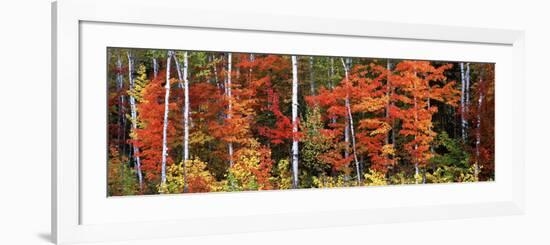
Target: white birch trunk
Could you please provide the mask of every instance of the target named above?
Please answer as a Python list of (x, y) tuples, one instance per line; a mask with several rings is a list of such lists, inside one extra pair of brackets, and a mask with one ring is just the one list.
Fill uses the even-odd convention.
[(166, 161), (168, 153), (167, 144), (167, 134), (168, 120), (169, 106), (170, 84), (170, 74), (171, 60), (173, 55), (173, 51), (168, 51), (167, 58), (166, 70), (165, 97), (164, 104), (165, 102), (164, 113), (163, 130), (162, 147), (162, 151), (161, 174), (161, 184), (165, 185), (166, 181)]
[[(143, 187), (143, 178), (141, 168), (141, 161), (139, 155), (140, 150), (138, 146), (133, 146), (134, 155), (135, 161), (135, 166), (138, 177), (139, 184), (141, 190)], [(135, 96), (130, 96), (131, 113), (132, 123), (132, 129), (135, 130), (137, 129), (137, 112), (136, 101), (134, 97)], [(133, 78), (133, 74), (134, 68), (133, 58), (130, 52), (127, 52), (128, 61), (129, 65), (128, 72), (129, 78), (130, 88), (133, 89), (135, 85)]]
[(298, 114), (298, 67), (297, 60), (296, 56), (292, 56), (292, 67), (293, 71), (292, 90), (292, 131), (293, 135), (292, 148), (292, 161), (293, 183), (293, 188), (297, 188), (299, 183), (298, 180), (298, 164), (299, 150), (298, 141), (296, 138), (296, 134), (298, 131), (298, 124), (297, 120)]
[(116, 64), (117, 66), (117, 78), (116, 76), (117, 84), (117, 90), (120, 94), (118, 104), (119, 110), (118, 108), (119, 115), (118, 119), (119, 129), (118, 135), (119, 149), (119, 155), (121, 156), (125, 154), (125, 137), (126, 133), (125, 130), (126, 126), (124, 105), (125, 99), (124, 95), (122, 93), (123, 85), (122, 62), (120, 55), (118, 55)]
[[(254, 54), (251, 53), (249, 56), (249, 60), (250, 62), (254, 62), (255, 61), (255, 57)], [(252, 82), (252, 65), (249, 69), (249, 81)]]
[(152, 59), (153, 63), (153, 70), (154, 78), (157, 78), (158, 74), (158, 63), (156, 58), (154, 58)]
[(188, 71), (188, 53), (184, 51), (184, 66), (183, 75), (184, 85), (184, 95), (185, 99), (184, 104), (184, 161), (190, 160), (189, 159), (189, 132), (190, 110), (189, 90)]
[(175, 60), (178, 75), (179, 85), (183, 90), (184, 94), (184, 102), (182, 108), (184, 133), (182, 143), (183, 141), (183, 151), (182, 156), (183, 162), (182, 160), (184, 182), (183, 184), (184, 188), (184, 192), (187, 192), (186, 164), (186, 161), (189, 160), (189, 101), (189, 93), (188, 88), (189, 84), (188, 77), (188, 61), (187, 52), (184, 52), (184, 60), (183, 75), (182, 73), (182, 69), (176, 55), (174, 55), (174, 62)]
[[(333, 79), (335, 73), (334, 72), (334, 58), (331, 57), (330, 62), (330, 69), (329, 86), (331, 92), (334, 88)], [(336, 118), (334, 117), (332, 117), (331, 120), (334, 125), (336, 122)]]
[[(478, 181), (479, 171), (479, 160), (480, 154), (481, 134), (481, 113), (482, 105), (484, 97), (483, 90), (483, 86), (478, 86), (480, 87), (479, 91), (478, 108), (477, 116), (476, 143), (476, 160), (474, 166), (474, 177), (476, 181)], [(479, 83), (479, 85), (483, 84), (481, 79), (480, 78)]]
[(311, 55), (309, 60), (310, 72), (310, 95), (313, 96), (315, 95), (315, 88), (314, 65), (314, 57), (312, 56)]
[[(231, 86), (232, 86), (231, 81), (232, 67), (232, 53), (228, 53), (228, 63), (227, 80), (226, 89), (228, 101), (228, 109), (227, 118), (231, 120), (232, 114), (232, 90)], [(233, 166), (234, 161), (233, 160), (233, 143), (229, 141), (228, 146), (229, 160), (230, 166)]]
[(183, 69), (182, 69), (176, 55), (174, 59), (176, 66), (178, 75), (179, 85), (183, 90), (184, 94), (184, 102), (182, 107), (183, 119), (184, 136), (183, 137), (183, 159), (185, 165), (185, 161), (189, 160), (189, 91), (188, 86), (189, 88), (188, 73), (188, 53), (184, 51), (184, 60)]
[[(414, 103), (414, 107), (415, 111), (414, 118), (415, 126), (418, 120), (418, 107), (416, 93), (416, 84), (414, 80), (413, 83), (414, 97), (413, 99)], [(418, 184), (419, 168), (419, 162), (417, 157), (415, 160), (415, 177), (414, 175), (415, 180), (415, 184)], [(415, 143), (414, 150), (415, 150), (415, 154), (418, 149), (418, 145), (419, 144)], [(415, 79), (417, 76), (416, 71), (414, 74)], [(415, 134), (414, 140), (416, 141), (417, 138)]]
[[(218, 89), (221, 89), (221, 86), (219, 82), (217, 68), (217, 63), (215, 62), (213, 66), (214, 78), (215, 83)], [(214, 56), (211, 56), (212, 61), (214, 62), (215, 60)]]
[[(348, 127), (351, 134), (351, 138), (353, 154), (356, 170), (357, 175), (357, 179), (359, 186), (361, 183), (361, 175), (358, 158), (357, 157), (355, 138), (354, 127), (353, 116), (352, 116), (350, 103), (349, 94), (347, 94), (345, 100), (345, 105), (347, 112), (348, 121), (349, 121)], [(341, 60), (344, 68), (346, 82), (350, 84), (349, 77), (349, 69), (344, 61), (343, 57)]]
[[(120, 53), (117, 57), (116, 65), (117, 67), (117, 74), (116, 78), (117, 84), (117, 92), (120, 94), (118, 102), (118, 126), (119, 124), (118, 133), (118, 149), (120, 158), (126, 154), (126, 126), (124, 102), (125, 98), (122, 93), (124, 82), (123, 84), (122, 63)], [(124, 172), (125, 163), (122, 161), (120, 174), (123, 178), (125, 170)]]

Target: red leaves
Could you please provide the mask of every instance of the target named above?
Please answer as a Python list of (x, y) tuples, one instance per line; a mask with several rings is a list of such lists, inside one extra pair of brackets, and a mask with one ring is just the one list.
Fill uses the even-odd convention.
[[(142, 125), (136, 130), (137, 140), (130, 140), (131, 143), (139, 147), (141, 151), (139, 155), (141, 157), (142, 169), (147, 180), (152, 181), (156, 179), (161, 170), (162, 150), (163, 121), (165, 88), (164, 89), (165, 77), (164, 72), (160, 72), (158, 77), (154, 79), (144, 88), (142, 96), (144, 101), (138, 105), (138, 120)], [(174, 142), (175, 130), (173, 123), (169, 123), (167, 130), (167, 141), (169, 146)], [(170, 103), (170, 112), (176, 108), (176, 103)], [(168, 153), (167, 164), (170, 165), (173, 161)]]
[(428, 159), (432, 157), (430, 150), (430, 145), (436, 133), (432, 129), (432, 117), (437, 111), (437, 107), (431, 106), (429, 102), (430, 98), (454, 106), (458, 100), (459, 94), (458, 90), (454, 88), (454, 82), (444, 83), (446, 78), (442, 73), (453, 65), (444, 65), (436, 68), (426, 61), (403, 61), (396, 66), (397, 74), (390, 76), (391, 82), (399, 87), (399, 92), (393, 95), (392, 98), (405, 105), (399, 108), (392, 107), (390, 111), (390, 115), (394, 116), (402, 122), (402, 129), (398, 132), (402, 135), (405, 136), (407, 140), (404, 147), (411, 159), (411, 163), (422, 165), (426, 164)]

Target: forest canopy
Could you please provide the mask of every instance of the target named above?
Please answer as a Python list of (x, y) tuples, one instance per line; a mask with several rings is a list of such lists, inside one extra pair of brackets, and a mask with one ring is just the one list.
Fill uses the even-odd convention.
[(107, 48), (108, 132), (108, 196), (177, 193), (220, 192), (393, 185), (490, 181), (494, 180), (494, 64), (485, 63), (294, 55), (114, 48)]

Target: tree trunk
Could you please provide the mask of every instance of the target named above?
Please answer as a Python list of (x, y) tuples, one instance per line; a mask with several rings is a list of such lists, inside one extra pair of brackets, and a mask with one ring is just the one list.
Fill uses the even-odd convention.
[(179, 82), (179, 86), (183, 89), (184, 95), (184, 101), (182, 109), (183, 115), (183, 126), (184, 130), (183, 143), (183, 160), (185, 161), (189, 160), (189, 102), (189, 92), (188, 69), (188, 53), (184, 51), (184, 62), (182, 70), (176, 55), (174, 58), (178, 74)]
[(182, 160), (184, 183), (184, 192), (187, 192), (186, 165), (186, 161), (189, 160), (189, 121), (190, 117), (189, 116), (189, 92), (188, 69), (188, 59), (187, 52), (184, 52), (184, 60), (183, 73), (176, 55), (174, 58), (178, 74), (179, 82), (179, 86), (183, 89), (184, 95), (184, 101), (182, 110), (183, 114), (183, 126), (184, 130), (183, 141), (183, 153), (182, 157), (183, 161)]
[[(249, 56), (249, 60), (250, 62), (254, 62), (255, 61), (255, 57), (254, 54), (251, 53)], [(249, 82), (252, 82), (252, 65), (249, 69)]]
[(466, 81), (464, 69), (464, 63), (462, 62), (460, 63), (461, 77), (461, 126), (461, 131), (463, 142), (466, 143), (467, 134), (466, 129), (465, 107), (465, 99), (466, 85)]
[(189, 160), (189, 131), (190, 109), (189, 90), (188, 71), (188, 53), (184, 51), (184, 68), (183, 72), (184, 86), (184, 94), (185, 98), (184, 105), (184, 160)]
[[(356, 147), (353, 118), (351, 110), (349, 95), (350, 94), (347, 94), (345, 100), (345, 105), (347, 112), (348, 121), (349, 121), (348, 127), (351, 134), (351, 138), (353, 154), (354, 159), (356, 168), (357, 177), (358, 185), (362, 184), (361, 183), (361, 176), (357, 154)], [(349, 79), (349, 70), (343, 58), (341, 60), (344, 68), (346, 83), (348, 83), (350, 87), (351, 85)]]
[[(137, 146), (133, 146), (134, 155), (136, 172), (137, 172), (140, 189), (141, 191), (143, 188), (143, 178), (141, 168), (141, 161), (139, 155), (140, 150)], [(137, 114), (136, 101), (134, 97), (135, 96), (130, 96), (131, 113), (132, 123), (132, 129), (135, 131), (137, 128)], [(133, 89), (135, 85), (133, 78), (133, 74), (134, 68), (133, 58), (130, 52), (127, 52), (128, 62), (129, 64), (128, 69), (129, 81), (131, 89)]]
[(218, 76), (217, 67), (217, 62), (216, 64), (215, 59), (213, 55), (212, 57), (212, 61), (215, 62), (213, 66), (214, 75), (214, 79), (217, 87), (219, 89), (221, 89), (221, 85), (220, 85)]
[[(118, 101), (118, 127), (119, 125), (118, 132), (118, 145), (119, 157), (122, 159), (122, 156), (124, 156), (126, 151), (126, 121), (124, 104), (125, 100), (125, 96), (122, 93), (124, 85), (123, 79), (122, 68), (122, 61), (120, 55), (117, 55), (117, 63), (116, 61), (117, 69), (117, 74), (116, 78), (117, 82), (117, 91), (120, 95)], [(125, 165), (123, 161), (122, 161), (121, 168), (121, 173), (122, 178), (124, 175), (124, 169)]]
[(154, 78), (157, 78), (158, 74), (158, 63), (156, 58), (154, 58), (152, 59), (153, 63), (153, 70)]
[(119, 112), (118, 122), (119, 128), (118, 133), (119, 151), (119, 155), (122, 156), (125, 154), (125, 134), (126, 134), (125, 130), (126, 126), (125, 115), (125, 110), (124, 106), (125, 98), (122, 92), (124, 86), (122, 70), (122, 61), (120, 55), (118, 55), (116, 64), (117, 66), (117, 74), (116, 78), (117, 82), (117, 92), (120, 94), (118, 102), (118, 114)]
[(477, 119), (476, 140), (476, 160), (474, 166), (474, 175), (475, 181), (478, 181), (479, 177), (479, 160), (480, 156), (481, 134), (481, 115), (482, 105), (484, 97), (483, 91), (484, 87), (483, 85), (483, 81), (480, 77), (479, 82), (479, 95), (478, 104)]
[[(416, 126), (418, 119), (418, 106), (416, 94), (416, 85), (414, 81), (413, 80), (413, 85), (414, 95), (413, 99), (414, 105), (414, 123)], [(415, 184), (418, 184), (419, 170), (419, 163), (418, 158), (415, 157), (415, 177), (414, 175), (415, 180)], [(415, 147), (414, 145), (415, 154), (416, 156), (418, 149), (418, 145), (416, 142), (417, 137), (416, 136), (417, 133), (415, 131), (414, 141), (415, 139)], [(416, 71), (414, 74), (414, 77), (417, 77)]]
[(165, 185), (166, 181), (166, 161), (168, 153), (167, 144), (167, 134), (168, 120), (169, 106), (170, 84), (170, 74), (171, 60), (173, 55), (173, 51), (168, 51), (167, 57), (166, 68), (165, 99), (164, 104), (165, 102), (164, 113), (163, 132), (162, 151), (161, 174), (161, 184)]
[[(227, 93), (228, 103), (228, 109), (227, 118), (231, 120), (232, 114), (232, 86), (231, 82), (232, 68), (232, 53), (228, 53), (228, 63), (227, 82), (226, 89)], [(233, 166), (234, 161), (233, 160), (233, 143), (229, 141), (228, 145), (229, 159), (230, 166)]]
[[(332, 91), (334, 87), (333, 80), (335, 74), (334, 71), (334, 58), (331, 57), (330, 60), (330, 70), (329, 83), (329, 87), (330, 91)], [(336, 122), (336, 117), (332, 117), (331, 120), (334, 125)]]
[(292, 67), (293, 71), (292, 90), (292, 134), (293, 139), (292, 142), (292, 161), (293, 183), (293, 188), (297, 188), (299, 183), (298, 182), (298, 164), (299, 150), (298, 141), (296, 137), (298, 130), (298, 124), (297, 120), (298, 112), (298, 67), (297, 60), (296, 56), (292, 56)]
[(313, 96), (315, 95), (315, 85), (314, 68), (314, 57), (312, 56), (311, 55), (309, 60), (310, 72), (310, 95)]

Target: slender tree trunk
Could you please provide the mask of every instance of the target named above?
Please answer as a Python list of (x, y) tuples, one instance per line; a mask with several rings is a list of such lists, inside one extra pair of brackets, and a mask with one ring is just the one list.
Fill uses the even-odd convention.
[(166, 162), (168, 153), (167, 144), (167, 134), (168, 120), (169, 106), (170, 84), (170, 74), (171, 60), (173, 55), (173, 51), (168, 51), (167, 57), (166, 68), (165, 99), (164, 104), (165, 102), (164, 113), (163, 132), (162, 151), (161, 174), (161, 184), (165, 185), (166, 181)]
[[(252, 65), (249, 69), (249, 82), (252, 82)], [(251, 62), (255, 61), (255, 57), (254, 54), (251, 53), (249, 56), (249, 61)]]
[(184, 68), (183, 72), (184, 86), (184, 94), (185, 98), (184, 105), (184, 160), (189, 160), (189, 131), (190, 111), (189, 88), (188, 73), (188, 53), (184, 51)]
[(462, 62), (460, 63), (461, 77), (461, 131), (463, 142), (466, 143), (467, 134), (466, 129), (465, 107), (465, 99), (466, 85), (466, 81), (464, 69), (464, 63)]
[(179, 86), (183, 89), (184, 95), (184, 101), (182, 110), (183, 114), (183, 129), (184, 127), (183, 144), (182, 160), (184, 183), (184, 192), (187, 192), (186, 166), (186, 161), (189, 160), (189, 123), (190, 119), (189, 112), (189, 96), (188, 65), (188, 59), (187, 52), (184, 52), (184, 58), (183, 75), (177, 56), (173, 56), (175, 61), (178, 74), (179, 82)]
[(189, 111), (189, 92), (188, 69), (188, 53), (184, 51), (184, 60), (183, 69), (182, 69), (176, 55), (174, 58), (178, 74), (179, 82), (179, 86), (183, 89), (184, 95), (184, 102), (182, 107), (183, 117), (183, 126), (184, 130), (183, 143), (183, 160), (185, 161), (189, 160), (189, 118), (190, 120)]
[(156, 58), (154, 58), (152, 59), (153, 63), (153, 70), (154, 78), (157, 78), (158, 74), (158, 63)]
[(292, 144), (292, 161), (293, 183), (293, 188), (297, 188), (299, 183), (298, 180), (298, 164), (299, 150), (298, 141), (296, 137), (298, 130), (298, 123), (297, 119), (298, 113), (298, 67), (297, 60), (296, 56), (292, 56), (292, 67), (293, 71), (292, 90), (292, 130), (293, 136), (292, 134), (293, 139)]
[[(329, 83), (329, 87), (330, 91), (332, 91), (334, 87), (333, 80), (335, 74), (334, 71), (334, 58), (331, 57), (330, 60), (330, 70)], [(331, 120), (334, 125), (336, 122), (336, 117), (332, 117)]]
[[(349, 122), (349, 127), (348, 127), (351, 134), (351, 138), (353, 154), (354, 159), (356, 168), (357, 177), (358, 185), (362, 184), (361, 183), (361, 175), (360, 171), (358, 158), (357, 155), (355, 138), (354, 125), (353, 118), (351, 110), (349, 95), (350, 94), (347, 94), (345, 100), (345, 106), (347, 111), (347, 115)], [(343, 58), (341, 60), (344, 68), (345, 74), (346, 83), (348, 83), (350, 87), (351, 86), (349, 78), (349, 70)]]
[[(413, 99), (414, 105), (414, 123), (416, 126), (418, 119), (418, 106), (416, 94), (416, 85), (414, 81), (413, 80), (413, 85), (414, 95)], [(415, 180), (415, 184), (418, 184), (419, 168), (419, 161), (417, 157), (415, 157), (415, 177), (414, 175)], [(416, 132), (414, 137), (415, 143), (415, 147), (414, 145), (415, 154), (415, 156), (418, 150), (418, 145), (416, 142), (417, 137), (416, 136)], [(417, 75), (415, 71), (414, 77), (418, 76)]]
[(310, 95), (313, 96), (316, 94), (315, 91), (315, 85), (314, 68), (314, 57), (312, 56), (311, 55), (309, 60), (310, 72)]
[[(217, 68), (217, 63), (214, 63), (213, 68), (214, 74), (214, 78), (216, 85), (219, 88), (217, 89), (221, 89), (221, 86), (219, 82)], [(212, 55), (212, 61), (215, 61), (215, 59)]]
[(479, 91), (478, 106), (477, 119), (476, 140), (476, 160), (474, 166), (474, 175), (475, 181), (478, 181), (479, 177), (479, 160), (480, 156), (481, 134), (481, 116), (482, 104), (484, 99), (483, 88), (484, 90), (483, 81), (480, 77), (479, 82)]
[[(139, 184), (140, 186), (140, 190), (144, 189), (143, 188), (143, 179), (141, 167), (141, 161), (139, 155), (140, 150), (137, 146), (133, 146), (134, 157), (135, 161), (135, 166), (138, 177)], [(132, 123), (132, 129), (135, 131), (137, 128), (137, 113), (136, 102), (134, 96), (130, 96), (131, 113)], [(135, 85), (134, 81), (133, 76), (134, 67), (133, 58), (130, 52), (127, 52), (127, 55), (129, 64), (128, 69), (129, 81), (131, 89), (133, 89)]]
[[(428, 90), (427, 107), (428, 111), (432, 110), (431, 109), (431, 87), (428, 80)], [(422, 183), (425, 184), (426, 182), (426, 175), (427, 167), (425, 166), (423, 167), (422, 178)], [(430, 152), (433, 153), (434, 153), (434, 149), (432, 144), (430, 144)], [(432, 130), (432, 126), (429, 126), (429, 130), (431, 131)], [(415, 99), (416, 101), (416, 98)]]
[[(232, 114), (232, 85), (231, 81), (232, 69), (232, 53), (228, 53), (228, 63), (227, 82), (226, 89), (227, 93), (228, 103), (228, 111), (227, 118), (231, 120)], [(234, 161), (233, 160), (233, 143), (229, 141), (228, 145), (229, 159), (230, 166), (233, 166)]]
[[(122, 68), (122, 61), (119, 53), (117, 56), (117, 63), (116, 61), (117, 69), (117, 77), (116, 75), (117, 83), (117, 91), (120, 95), (118, 101), (118, 127), (119, 125), (118, 132), (118, 145), (119, 157), (122, 159), (122, 156), (124, 156), (126, 151), (126, 121), (124, 104), (125, 100), (125, 96), (122, 93), (124, 85), (123, 79)], [(122, 161), (121, 168), (122, 168), (120, 172), (122, 178), (124, 176), (124, 172), (125, 163)]]
[(125, 130), (126, 126), (125, 117), (124, 101), (125, 99), (122, 93), (123, 88), (124, 84), (123, 82), (122, 65), (122, 61), (120, 55), (118, 55), (116, 64), (117, 66), (117, 90), (120, 95), (118, 101), (118, 111), (119, 115), (118, 120), (119, 129), (118, 133), (119, 151), (120, 156), (123, 156), (125, 151)]

